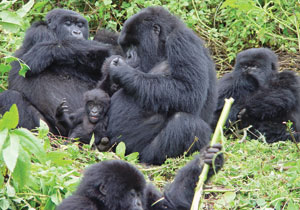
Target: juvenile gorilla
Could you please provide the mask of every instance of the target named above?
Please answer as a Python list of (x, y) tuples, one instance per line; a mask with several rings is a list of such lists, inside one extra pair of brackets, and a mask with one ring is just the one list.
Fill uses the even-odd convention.
[(200, 139), (195, 142), (190, 152), (202, 149), (209, 142), (211, 131), (210, 126), (216, 102), (216, 78), (214, 66), (208, 51), (194, 32), (189, 29), (177, 18), (161, 7), (149, 7), (128, 19), (125, 23), (119, 38), (119, 42), (126, 55), (126, 59), (115, 58), (110, 65), (110, 78), (122, 88), (112, 96), (109, 116), (108, 133), (112, 144), (122, 141), (126, 144), (126, 153), (139, 152), (141, 162), (153, 164), (161, 164), (169, 157), (175, 157), (183, 154), (194, 142), (196, 136)]
[[(110, 99), (108, 95), (101, 89), (96, 88), (91, 90), (84, 93), (84, 108), (81, 108), (70, 114), (65, 100), (61, 103), (56, 112), (56, 118), (59, 123), (63, 125), (65, 129), (69, 131), (68, 138), (79, 138), (80, 142), (88, 144), (94, 132), (95, 144), (98, 145), (103, 137), (106, 137), (106, 129), (108, 121), (107, 113), (110, 103)], [(103, 143), (108, 143), (108, 138), (103, 139)]]
[[(216, 113), (215, 123), (219, 116), (224, 103), (224, 98), (234, 97), (235, 101), (233, 105), (228, 119), (232, 122), (239, 120), (240, 127), (245, 127), (252, 125), (253, 127), (252, 131), (256, 136), (260, 133), (265, 135), (266, 141), (270, 143), (282, 140), (292, 139), (290, 135), (286, 130), (286, 126), (282, 123), (291, 120), (294, 124), (294, 130), (300, 131), (299, 93), (300, 88), (298, 75), (290, 71), (278, 72), (278, 65), (277, 56), (271, 50), (264, 48), (252, 48), (244, 51), (238, 54), (235, 66), (234, 71), (225, 75), (218, 83), (218, 90), (219, 94), (218, 105)], [(294, 133), (295, 138), (299, 141), (299, 133)]]
[[(179, 171), (172, 184), (166, 188), (163, 195), (151, 184), (146, 182), (141, 172), (134, 166), (126, 162), (117, 160), (105, 161), (94, 165), (87, 169), (81, 182), (76, 192), (71, 196), (65, 199), (57, 208), (57, 210), (82, 210), (84, 209), (95, 210), (160, 210), (164, 209), (177, 210), (189, 210), (191, 205), (194, 194), (194, 190), (203, 167), (204, 162), (208, 164), (212, 165), (213, 156), (221, 150), (221, 145), (214, 145), (214, 147), (209, 148), (198, 156)], [(217, 171), (223, 166), (223, 157), (221, 153), (215, 160), (215, 170)], [(214, 173), (214, 170), (210, 169), (208, 176), (209, 179)]]
[[(25, 38), (21, 47), (14, 55), (21, 59), (31, 68), (26, 74), (26, 78), (19, 75), (20, 66), (18, 62), (12, 63), (12, 69), (9, 75), (9, 90), (0, 95), (0, 101), (5, 101), (6, 103), (1, 103), (1, 112), (8, 110), (13, 103), (16, 103), (20, 111), (20, 119), (19, 126), (31, 129), (39, 125), (39, 120), (42, 116), (44, 120), (48, 123), (52, 132), (66, 135), (66, 132), (60, 124), (56, 124), (55, 116), (56, 108), (61, 102), (63, 98), (66, 98), (72, 111), (84, 106), (82, 98), (83, 93), (95, 87), (102, 76), (100, 69), (104, 60), (114, 53), (114, 47), (110, 44), (106, 44), (94, 41), (87, 40), (89, 35), (89, 30), (87, 20), (77, 13), (69, 10), (59, 9), (54, 9), (47, 14), (46, 20), (35, 23), (27, 30)], [(28, 123), (25, 119), (34, 119)]]

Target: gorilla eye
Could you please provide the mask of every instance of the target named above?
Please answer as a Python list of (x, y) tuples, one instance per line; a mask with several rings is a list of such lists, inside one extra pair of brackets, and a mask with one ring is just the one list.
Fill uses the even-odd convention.
[(95, 105), (94, 104), (93, 102), (88, 102), (88, 104), (87, 104), (89, 108), (91, 108)]
[(133, 190), (130, 190), (130, 195), (133, 197), (137, 196), (136, 195), (136, 194), (135, 190), (131, 189)]
[(71, 21), (67, 20), (65, 23), (65, 25), (70, 26), (71, 25)]
[(83, 24), (84, 23), (81, 22), (77, 23), (77, 26), (80, 28), (84, 27), (83, 26)]

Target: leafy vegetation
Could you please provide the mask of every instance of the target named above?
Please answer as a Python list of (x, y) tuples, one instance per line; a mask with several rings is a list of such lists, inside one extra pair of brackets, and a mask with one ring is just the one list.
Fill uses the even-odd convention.
[[(185, 23), (203, 38), (212, 51), (219, 70), (223, 72), (231, 68), (237, 52), (250, 47), (266, 46), (278, 51), (299, 52), (300, 44), (299, 20), (300, 16), (300, 0), (228, 0), (224, 1), (220, 0), (202, 1), (198, 0), (152, 0), (148, 1), (136, 0), (130, 1), (118, 0), (114, 1), (78, 0), (59, 1), (31, 0), (2, 0), (0, 6), (0, 92), (7, 89), (7, 76), (10, 69), (9, 63), (13, 60), (13, 52), (20, 46), (26, 30), (32, 22), (43, 18), (47, 12), (56, 7), (68, 8), (82, 13), (89, 20), (92, 37), (97, 28), (104, 27), (119, 31), (124, 21), (142, 8), (153, 5), (162, 5), (166, 7), (173, 13), (181, 17)], [(154, 182), (158, 187), (162, 188), (173, 178), (176, 171), (192, 158), (185, 156), (174, 159), (168, 159), (162, 166), (148, 167), (138, 163), (138, 153), (133, 153), (125, 157), (125, 145), (121, 143), (118, 148), (116, 153), (109, 152), (101, 153), (91, 149), (89, 145), (80, 146), (76, 143), (68, 144), (65, 140), (49, 134), (47, 126), (43, 123), (34, 133), (24, 129), (16, 129), (18, 118), (18, 112), (15, 106), (0, 119), (0, 209), (53, 209), (66, 196), (70, 195), (76, 187), (85, 168), (94, 163), (108, 159), (124, 159), (134, 164), (144, 173), (146, 178)], [(281, 142), (270, 145), (262, 141), (249, 141), (239, 136), (227, 135), (223, 140), (226, 162), (223, 169), (212, 180), (205, 188), (206, 198), (204, 202), (207, 209), (282, 209), (295, 210), (300, 208), (300, 162), (299, 158), (300, 154), (294, 142)]]

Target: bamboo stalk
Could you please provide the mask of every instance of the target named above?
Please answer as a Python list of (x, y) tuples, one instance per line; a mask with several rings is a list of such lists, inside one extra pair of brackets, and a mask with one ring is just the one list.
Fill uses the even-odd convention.
[[(216, 127), (210, 144), (211, 146), (217, 143), (221, 138), (222, 132), (221, 133), (223, 126), (224, 126), (229, 114), (231, 107), (232, 103), (233, 105), (234, 99), (232, 98), (228, 99), (225, 99), (225, 103), (219, 119)], [(204, 166), (202, 172), (199, 177), (199, 181), (198, 182), (195, 190), (195, 194), (193, 200), (191, 208), (191, 210), (200, 210), (200, 202), (202, 197), (203, 191), (204, 182), (206, 181), (208, 172), (210, 167), (208, 164), (204, 164)]]

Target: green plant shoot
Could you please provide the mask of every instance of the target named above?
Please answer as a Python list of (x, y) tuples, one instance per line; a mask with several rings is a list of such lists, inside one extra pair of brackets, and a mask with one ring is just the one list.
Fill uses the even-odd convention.
[[(210, 144), (211, 146), (217, 143), (221, 138), (222, 133), (221, 131), (223, 128), (228, 117), (231, 107), (232, 103), (233, 105), (234, 99), (232, 98), (228, 99), (225, 99), (225, 103), (219, 119), (216, 127)], [(208, 164), (204, 164), (204, 166), (202, 172), (199, 177), (199, 180), (197, 184), (193, 200), (191, 208), (191, 210), (200, 210), (201, 204), (201, 197), (203, 193), (203, 188), (205, 180), (206, 182), (208, 172), (210, 167)]]

